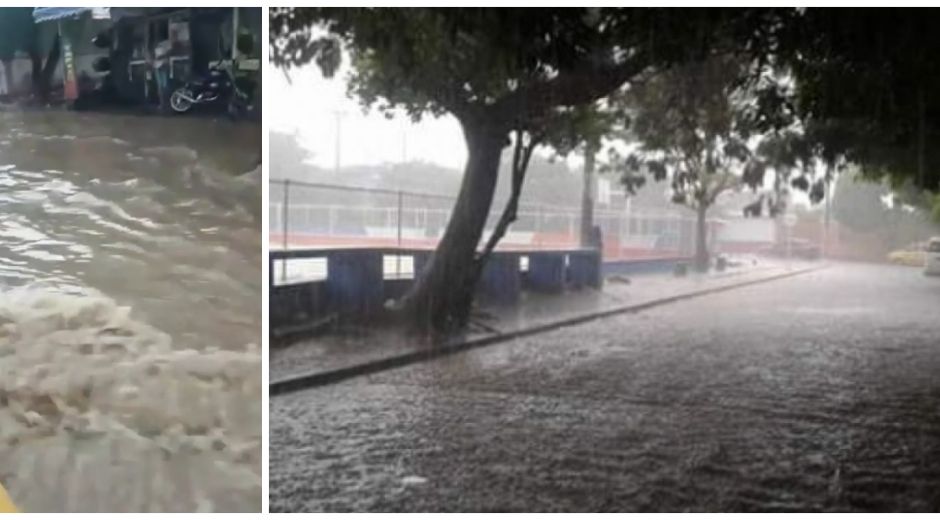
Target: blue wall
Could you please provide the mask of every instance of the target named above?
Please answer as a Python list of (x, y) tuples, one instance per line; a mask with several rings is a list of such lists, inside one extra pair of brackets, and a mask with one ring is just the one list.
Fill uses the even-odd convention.
[[(414, 279), (385, 279), (382, 269), (382, 256), (388, 254), (415, 255), (415, 271), (420, 272), (429, 258), (429, 251), (387, 249), (308, 250), (274, 251), (269, 256), (269, 277), (274, 275), (274, 262), (281, 259), (327, 257), (327, 279), (280, 286), (270, 284), (270, 322), (272, 332), (279, 327), (315, 320), (336, 312), (342, 319), (356, 320), (382, 313), (384, 301), (402, 295), (409, 289)], [(604, 277), (612, 275), (635, 275), (671, 272), (678, 262), (689, 261), (685, 258), (644, 259), (600, 263), (597, 252), (592, 250), (496, 252), (483, 274), (478, 295), (483, 301), (502, 304), (515, 304), (522, 290), (564, 294), (565, 290), (585, 288), (601, 288)], [(524, 274), (519, 267), (520, 256), (528, 256), (529, 272)]]

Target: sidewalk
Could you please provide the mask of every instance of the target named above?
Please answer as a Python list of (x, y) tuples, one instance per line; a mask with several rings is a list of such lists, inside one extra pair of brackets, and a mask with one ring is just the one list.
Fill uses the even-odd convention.
[(782, 263), (763, 261), (758, 264), (729, 269), (723, 273), (693, 274), (680, 278), (670, 274), (637, 276), (630, 278), (628, 284), (610, 277), (601, 291), (587, 290), (569, 292), (562, 295), (546, 295), (525, 293), (519, 305), (504, 308), (486, 307), (479, 310), (465, 337), (437, 347), (417, 345), (414, 339), (384, 330), (365, 330), (354, 336), (326, 336), (302, 341), (270, 351), (269, 371), (273, 395), (287, 390), (288, 386), (303, 386), (300, 380), (291, 385), (285, 382), (298, 378), (306, 378), (311, 386), (327, 381), (339, 380), (415, 362), (423, 359), (534, 333), (560, 326), (564, 326), (623, 312), (636, 312), (645, 308), (707, 293), (803, 272), (824, 265), (820, 263), (793, 262), (789, 267)]

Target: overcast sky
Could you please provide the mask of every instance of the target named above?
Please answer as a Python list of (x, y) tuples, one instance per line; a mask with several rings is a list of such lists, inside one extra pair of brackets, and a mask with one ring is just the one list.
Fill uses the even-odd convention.
[(313, 162), (324, 167), (333, 167), (335, 159), (336, 112), (341, 111), (341, 162), (344, 166), (401, 162), (404, 156), (409, 160), (422, 160), (461, 170), (466, 158), (466, 148), (459, 125), (453, 117), (435, 119), (430, 117), (415, 125), (403, 116), (390, 120), (374, 110), (365, 116), (359, 104), (346, 96), (345, 69), (333, 79), (325, 79), (315, 65), (290, 71), (290, 82), (282, 71), (267, 67), (265, 81), (265, 99), (272, 129), (289, 133), (296, 131), (301, 141), (313, 154)]
[[(402, 116), (389, 120), (375, 110), (365, 114), (360, 104), (346, 96), (345, 67), (332, 79), (325, 79), (316, 66), (312, 65), (290, 71), (290, 80), (281, 70), (266, 67), (265, 88), (270, 90), (265, 96), (271, 129), (289, 133), (296, 132), (301, 143), (313, 153), (312, 163), (331, 169), (335, 164), (337, 112), (341, 113), (341, 140), (340, 157), (342, 166), (365, 165), (402, 162), (403, 159), (425, 161), (462, 171), (467, 154), (465, 144), (458, 122), (452, 117), (433, 118), (429, 116), (419, 123), (414, 123)], [(798, 204), (806, 204), (807, 196), (797, 190), (792, 200)], [(568, 161), (571, 167), (580, 169), (580, 157), (572, 156)]]

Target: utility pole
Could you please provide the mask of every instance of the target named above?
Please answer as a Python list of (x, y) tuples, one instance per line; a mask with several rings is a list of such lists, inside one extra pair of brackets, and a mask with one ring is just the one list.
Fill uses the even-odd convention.
[(825, 180), (825, 190), (824, 194), (825, 198), (825, 204), (824, 225), (822, 258), (827, 259), (829, 252), (830, 226), (831, 216), (831, 182), (830, 171), (828, 168)]
[(406, 119), (403, 119), (401, 126), (401, 160), (402, 164), (406, 164), (408, 160), (407, 139), (408, 123)]
[(342, 118), (346, 116), (346, 112), (342, 110), (334, 110), (335, 124), (335, 158), (334, 171), (338, 174), (341, 167), (341, 132)]
[(235, 63), (238, 57), (238, 47), (239, 23), (239, 7), (234, 7), (232, 14), (232, 45), (231, 50), (232, 70), (234, 71), (236, 66)]

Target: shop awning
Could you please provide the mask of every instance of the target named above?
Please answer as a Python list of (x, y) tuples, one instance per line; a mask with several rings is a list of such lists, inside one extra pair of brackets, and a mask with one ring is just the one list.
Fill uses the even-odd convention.
[(93, 17), (97, 19), (106, 19), (110, 18), (109, 8), (91, 7), (36, 7), (33, 11), (33, 18), (36, 23), (59, 20), (66, 18), (75, 17), (79, 16), (87, 12), (91, 12)]
[(115, 21), (124, 18), (131, 18), (145, 16), (148, 11), (154, 10), (154, 8), (138, 7), (114, 7), (108, 8), (110, 11), (110, 18)]

